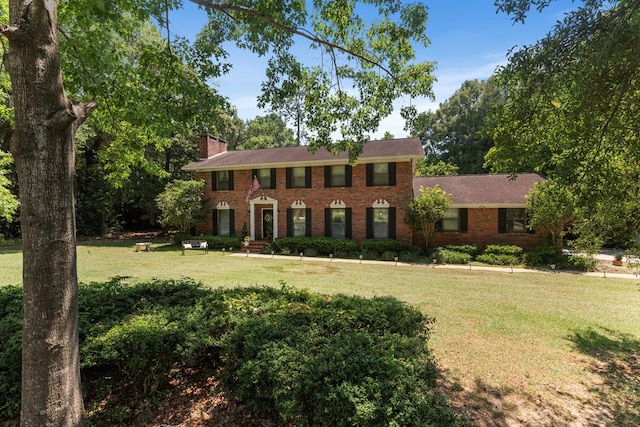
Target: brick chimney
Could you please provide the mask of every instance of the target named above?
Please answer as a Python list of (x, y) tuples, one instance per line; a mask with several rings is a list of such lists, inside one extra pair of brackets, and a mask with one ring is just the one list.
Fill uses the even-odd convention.
[(227, 142), (217, 137), (215, 137), (209, 134), (201, 134), (199, 138), (199, 155), (200, 159), (206, 159), (218, 154), (222, 153), (227, 151)]

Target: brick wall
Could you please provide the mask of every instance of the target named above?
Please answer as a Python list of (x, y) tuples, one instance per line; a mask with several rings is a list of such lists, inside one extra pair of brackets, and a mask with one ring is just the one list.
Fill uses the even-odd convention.
[[(489, 244), (506, 244), (519, 246), (526, 250), (536, 246), (546, 239), (546, 233), (498, 233), (498, 208), (483, 208), (474, 209), (470, 208), (468, 211), (468, 232), (463, 233), (457, 232), (436, 232), (430, 241), (429, 247), (435, 247), (447, 244), (476, 244), (481, 250)], [(415, 244), (424, 245), (424, 238), (416, 236)]]
[[(276, 189), (258, 190), (254, 198), (263, 194), (278, 201), (278, 212), (274, 212), (278, 217), (278, 237), (286, 237), (286, 210), (294, 202), (299, 200), (312, 210), (312, 236), (317, 237), (324, 236), (325, 219), (323, 214), (333, 201), (342, 200), (352, 211), (352, 237), (358, 243), (366, 237), (366, 208), (371, 207), (376, 200), (383, 199), (389, 202), (390, 207), (396, 207), (396, 238), (407, 243), (412, 242), (412, 230), (404, 223), (404, 208), (409, 202), (412, 196), (412, 187), (413, 167), (412, 162), (396, 162), (396, 186), (366, 186), (366, 164), (359, 164), (353, 168), (352, 187), (324, 188), (324, 166), (312, 166), (312, 188), (286, 189), (286, 168), (278, 168), (276, 174)], [(226, 202), (235, 212), (235, 233), (240, 236), (243, 223), (250, 229), (250, 205), (245, 201), (251, 183), (252, 169), (234, 170), (234, 191), (212, 191), (211, 172), (196, 172), (195, 179), (206, 180), (205, 197), (209, 199), (213, 210), (219, 202)], [(196, 234), (211, 234), (213, 226), (211, 214), (196, 226)], [(255, 225), (256, 235), (260, 236), (261, 217), (259, 207), (268, 207), (256, 205)]]

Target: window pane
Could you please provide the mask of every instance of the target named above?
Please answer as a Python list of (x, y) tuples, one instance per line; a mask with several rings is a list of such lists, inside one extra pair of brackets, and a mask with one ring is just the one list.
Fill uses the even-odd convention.
[(516, 233), (522, 233), (526, 232), (526, 226), (525, 209), (521, 208), (509, 208), (506, 215), (507, 217), (507, 232)]
[(373, 185), (389, 185), (389, 167), (388, 163), (373, 164)]
[(217, 174), (217, 189), (220, 190), (229, 190), (230, 188), (230, 171), (218, 171)]
[(331, 166), (331, 186), (336, 187), (344, 187), (346, 184), (346, 167), (342, 165), (336, 166)]
[(306, 237), (306, 209), (293, 209), (293, 237)]
[(257, 176), (261, 186), (264, 189), (270, 189), (271, 187), (271, 169), (259, 169), (257, 172), (258, 176)]
[(344, 238), (346, 235), (346, 210), (341, 208), (339, 209), (331, 209), (331, 233), (332, 237), (337, 238)]
[(447, 208), (446, 213), (445, 211), (445, 216), (442, 221), (442, 231), (459, 231), (459, 210), (456, 208)]
[(296, 167), (292, 168), (292, 186), (296, 188), (305, 188), (306, 184), (306, 168), (304, 167)]
[(230, 210), (218, 210), (218, 235), (223, 236), (230, 236), (231, 225), (230, 222)]
[(389, 210), (386, 208), (373, 208), (373, 239), (385, 239), (389, 237), (388, 231), (389, 227)]

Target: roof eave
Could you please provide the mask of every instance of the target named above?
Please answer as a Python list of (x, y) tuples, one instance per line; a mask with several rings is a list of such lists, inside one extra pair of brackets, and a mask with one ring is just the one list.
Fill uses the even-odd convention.
[[(255, 169), (285, 167), (325, 166), (338, 165), (345, 165), (349, 163), (347, 158), (338, 158), (332, 159), (308, 160), (300, 161), (282, 162), (260, 163), (252, 163), (218, 166), (210, 166), (198, 167), (198, 161), (182, 167), (182, 170), (202, 172), (230, 170), (249, 169)], [(391, 156), (371, 157), (358, 159), (358, 163), (363, 163), (361, 164), (384, 162), (398, 162), (418, 160), (422, 159), (424, 155), (396, 156)]]

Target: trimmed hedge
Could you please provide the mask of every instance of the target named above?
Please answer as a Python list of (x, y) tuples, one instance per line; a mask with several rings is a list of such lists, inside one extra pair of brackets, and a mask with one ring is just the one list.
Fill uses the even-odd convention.
[[(273, 417), (296, 425), (375, 426), (424, 425), (455, 426), (465, 423), (454, 415), (444, 397), (434, 390), (438, 374), (428, 346), (429, 331), (433, 320), (416, 309), (389, 297), (368, 299), (357, 297), (319, 295), (282, 284), (281, 289), (266, 287), (208, 290), (189, 280), (157, 280), (129, 285), (123, 276), (102, 283), (81, 284), (79, 288), (81, 368), (88, 407), (88, 422), (97, 425), (132, 425), (142, 423), (144, 415), (157, 401), (153, 396), (167, 386), (170, 370), (180, 367), (220, 372), (223, 389), (255, 411), (267, 412)], [(0, 332), (5, 344), (0, 349), (0, 394), (6, 398), (0, 401), (0, 423), (13, 419), (20, 411), (20, 360), (22, 288), (17, 286), (0, 286)], [(102, 409), (96, 404), (108, 398), (112, 390), (130, 393), (131, 399), (122, 406)]]
[(468, 254), (472, 257), (478, 254), (478, 249), (477, 245), (473, 244), (465, 244), (461, 245), (444, 245), (439, 248), (445, 250)]
[(519, 256), (523, 254), (523, 248), (515, 245), (498, 245), (494, 244), (492, 245), (487, 245), (483, 253), (488, 254), (506, 255)]
[(356, 246), (355, 241), (348, 239), (340, 239), (325, 237), (287, 237), (285, 238), (279, 238), (274, 240), (274, 250), (281, 254), (290, 255), (296, 255), (301, 252), (307, 255), (311, 252), (315, 255), (326, 255), (333, 254), (336, 256), (350, 256), (356, 253)]
[(365, 252), (375, 254), (380, 257), (385, 253), (392, 253), (399, 256), (402, 254), (415, 254), (420, 255), (421, 249), (413, 245), (393, 239), (366, 239), (361, 242), (361, 250)]
[(469, 253), (461, 252), (456, 251), (443, 248), (439, 248), (434, 252), (433, 256), (437, 261), (438, 263), (451, 264), (466, 264), (471, 263), (472, 257)]

